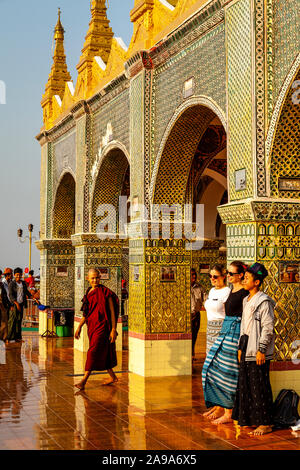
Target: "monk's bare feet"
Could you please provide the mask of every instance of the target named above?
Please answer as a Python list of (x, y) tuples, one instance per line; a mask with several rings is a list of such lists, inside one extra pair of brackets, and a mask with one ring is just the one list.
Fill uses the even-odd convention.
[(85, 383), (81, 382), (78, 383), (74, 385), (77, 389), (78, 388), (81, 392), (82, 391), (85, 389)]
[(216, 410), (208, 416), (208, 419), (212, 420), (216, 420), (216, 419), (221, 417), (223, 415), (224, 411), (221, 407), (216, 407)]
[(270, 433), (272, 432), (272, 426), (264, 426), (262, 425), (258, 427), (255, 430), (250, 432), (249, 435), (256, 436), (258, 436)]
[(208, 411), (202, 414), (204, 415), (202, 416), (207, 417), (216, 410), (217, 407), (215, 405), (214, 407), (208, 410)]
[(101, 384), (101, 385), (105, 386), (110, 385), (114, 383), (118, 382), (118, 378), (115, 376), (114, 378), (110, 378)]

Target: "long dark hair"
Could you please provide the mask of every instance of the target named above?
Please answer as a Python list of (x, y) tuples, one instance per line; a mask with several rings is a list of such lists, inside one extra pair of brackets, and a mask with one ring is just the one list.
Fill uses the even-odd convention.
[(234, 261), (230, 263), (230, 266), (235, 266), (237, 268), (238, 274), (243, 274), (242, 280), (243, 278), (244, 280), (244, 275), (248, 267), (243, 263), (240, 261)]

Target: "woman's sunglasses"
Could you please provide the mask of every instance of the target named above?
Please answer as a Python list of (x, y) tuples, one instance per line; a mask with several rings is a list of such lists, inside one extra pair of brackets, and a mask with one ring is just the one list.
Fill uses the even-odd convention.
[(220, 277), (222, 276), (220, 275), (213, 275), (209, 274), (209, 278), (211, 279), (215, 279), (215, 280), (219, 278)]
[(229, 271), (227, 271), (227, 275), (232, 276), (239, 274), (240, 273), (233, 273)]

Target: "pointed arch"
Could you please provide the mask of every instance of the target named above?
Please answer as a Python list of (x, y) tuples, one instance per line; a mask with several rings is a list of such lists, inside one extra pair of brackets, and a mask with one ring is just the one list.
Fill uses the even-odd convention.
[(75, 179), (70, 171), (66, 171), (61, 177), (57, 189), (53, 208), (52, 227), (52, 238), (57, 239), (70, 239), (75, 229), (75, 202), (76, 188)]
[(111, 221), (116, 224), (116, 228), (118, 228), (118, 219), (119, 197), (122, 195), (129, 197), (129, 156), (125, 147), (120, 142), (112, 142), (104, 148), (99, 159), (95, 164), (93, 172), (94, 178), (93, 177), (92, 196), (90, 206), (90, 229), (94, 234), (97, 230), (97, 225), (100, 219), (97, 215), (97, 212), (100, 205), (112, 205), (115, 209), (116, 221)]
[[(203, 96), (198, 96), (186, 100), (182, 105), (178, 107), (168, 125), (161, 143), (155, 163), (152, 175), (150, 189), (150, 194), (151, 202), (155, 204), (159, 204), (163, 203), (170, 204), (176, 203), (183, 204), (192, 161), (199, 143), (209, 124), (217, 117), (223, 126), (226, 133), (227, 125), (225, 115), (219, 106), (210, 98)], [(167, 186), (169, 185), (176, 189), (176, 194)], [(178, 172), (178, 164), (181, 168)]]

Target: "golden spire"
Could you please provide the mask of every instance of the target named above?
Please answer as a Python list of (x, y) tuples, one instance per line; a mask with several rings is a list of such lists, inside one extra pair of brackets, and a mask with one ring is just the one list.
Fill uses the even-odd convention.
[(58, 95), (62, 101), (66, 82), (70, 81), (71, 77), (67, 69), (66, 58), (64, 50), (64, 34), (65, 32), (61, 23), (61, 12), (59, 8), (58, 13), (58, 20), (54, 32), (54, 37), (55, 45), (53, 59), (53, 64), (51, 70), (42, 100), (42, 106), (44, 110), (44, 121), (49, 119), (52, 112), (52, 108), (51, 104), (53, 96)]
[(79, 75), (87, 65), (91, 65), (95, 56), (100, 56), (103, 61), (107, 63), (111, 48), (113, 33), (108, 21), (107, 15), (106, 0), (91, 0), (91, 13), (92, 17), (89, 25), (89, 29), (86, 36), (84, 45), (79, 63), (77, 67)]

